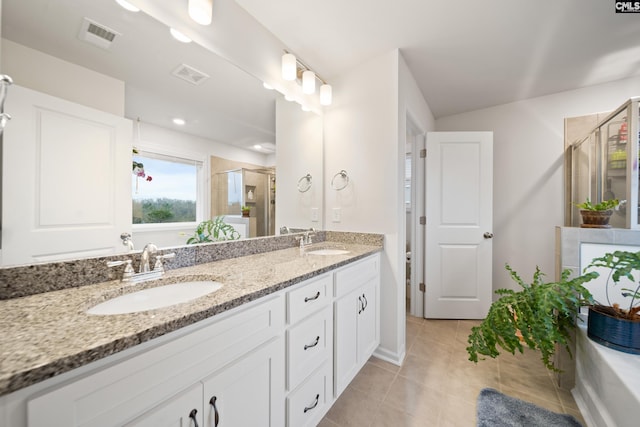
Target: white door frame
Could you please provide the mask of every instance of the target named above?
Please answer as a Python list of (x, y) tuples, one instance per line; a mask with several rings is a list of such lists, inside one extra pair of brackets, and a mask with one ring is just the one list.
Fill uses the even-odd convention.
[(422, 131), (407, 116), (407, 136), (411, 136), (408, 142), (411, 146), (412, 159), (411, 192), (411, 213), (410, 217), (411, 233), (411, 255), (410, 300), (409, 315), (417, 317), (424, 317), (424, 300), (423, 293), (420, 289), (420, 283), (424, 283), (424, 250), (425, 240), (424, 225), (420, 225), (420, 217), (425, 216), (425, 160), (419, 156), (421, 152), (425, 147), (426, 133)]

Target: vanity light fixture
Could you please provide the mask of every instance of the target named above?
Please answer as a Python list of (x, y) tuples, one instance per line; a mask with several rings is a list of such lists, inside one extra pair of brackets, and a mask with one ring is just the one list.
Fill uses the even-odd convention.
[(140, 10), (139, 8), (133, 5), (125, 0), (115, 0), (120, 6), (129, 11), (134, 12), (139, 12)]
[(211, 24), (212, 20), (212, 14), (213, 0), (188, 0), (188, 13), (192, 20), (201, 25), (207, 25)]
[(180, 118), (173, 118), (173, 123), (179, 126), (182, 126), (186, 124), (186, 121), (184, 119)]
[(315, 84), (316, 76), (314, 72), (310, 70), (307, 70), (302, 73), (302, 83), (303, 93), (308, 94), (313, 94), (315, 91)]
[(181, 32), (173, 28), (170, 28), (170, 33), (174, 39), (175, 39), (180, 42), (184, 43), (188, 43), (192, 42), (192, 40)]
[(324, 83), (320, 88), (320, 104), (324, 106), (326, 106), (331, 105), (332, 101), (332, 89), (331, 85)]
[(282, 59), (282, 76), (284, 80), (291, 81), (299, 80), (297, 82), (302, 84), (302, 90), (304, 94), (315, 94), (316, 82), (317, 79), (321, 84), (320, 89), (320, 104), (324, 106), (332, 105), (332, 90), (331, 86), (306, 65), (295, 57), (296, 56), (285, 50)]
[(297, 62), (296, 58), (293, 54), (289, 53), (285, 53), (282, 57), (282, 78), (287, 81), (294, 81), (297, 77)]

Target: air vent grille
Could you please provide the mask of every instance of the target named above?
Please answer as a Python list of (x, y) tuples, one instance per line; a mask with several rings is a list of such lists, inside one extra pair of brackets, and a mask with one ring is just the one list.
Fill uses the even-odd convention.
[(184, 64), (180, 64), (173, 72), (173, 75), (190, 83), (195, 85), (199, 85), (210, 77), (210, 76), (205, 73), (198, 70), (188, 65)]
[(82, 23), (80, 30), (78, 34), (78, 38), (104, 49), (109, 49), (117, 36), (120, 36), (121, 34), (110, 28), (85, 17)]

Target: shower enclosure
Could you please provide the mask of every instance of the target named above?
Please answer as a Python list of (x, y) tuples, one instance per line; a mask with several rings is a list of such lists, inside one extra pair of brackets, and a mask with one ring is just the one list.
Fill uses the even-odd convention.
[[(252, 169), (240, 168), (215, 174), (212, 184), (213, 191), (212, 204), (212, 216), (225, 216), (228, 223), (237, 224), (247, 224), (247, 230), (245, 234), (241, 233), (244, 237), (255, 237), (275, 235), (275, 170), (271, 168), (263, 169)], [(249, 217), (243, 220), (241, 209), (242, 205), (250, 208)]]

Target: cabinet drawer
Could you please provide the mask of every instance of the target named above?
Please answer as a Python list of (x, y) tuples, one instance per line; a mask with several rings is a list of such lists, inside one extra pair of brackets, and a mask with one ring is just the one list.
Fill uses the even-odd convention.
[(328, 410), (332, 387), (331, 382), (331, 370), (326, 362), (322, 367), (315, 372), (297, 389), (287, 397), (287, 426), (292, 427), (297, 427), (316, 426)]
[(292, 390), (298, 386), (310, 372), (314, 370), (332, 355), (332, 337), (333, 321), (331, 306), (327, 306), (327, 308), (291, 328), (287, 333), (287, 359), (288, 363), (287, 376), (287, 389)]
[(293, 326), (296, 322), (328, 305), (331, 300), (332, 282), (332, 275), (325, 275), (316, 279), (312, 279), (306, 284), (297, 289), (291, 291), (287, 293), (288, 312), (288, 323)]
[(380, 255), (376, 254), (343, 268), (335, 273), (335, 296), (338, 297), (345, 295), (378, 275), (379, 275)]

